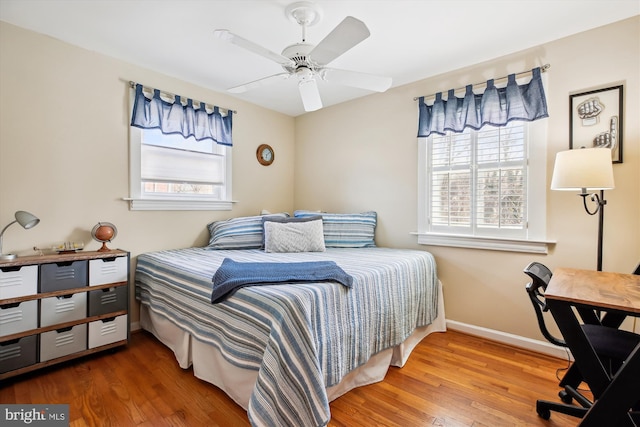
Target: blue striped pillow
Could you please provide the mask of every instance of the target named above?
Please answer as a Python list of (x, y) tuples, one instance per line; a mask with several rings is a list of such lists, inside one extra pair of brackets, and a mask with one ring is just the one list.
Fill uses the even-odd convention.
[(290, 216), (286, 213), (278, 213), (276, 214), (232, 218), (227, 220), (217, 221), (211, 223), (207, 225), (210, 235), (209, 243), (207, 247), (213, 249), (258, 249), (263, 247), (263, 218), (285, 218)]
[(342, 248), (352, 248), (375, 247), (375, 230), (377, 223), (377, 213), (373, 211), (349, 214), (327, 213), (302, 210), (296, 210), (293, 217), (308, 217), (321, 215), (323, 219), (323, 228), (325, 243), (325, 247)]

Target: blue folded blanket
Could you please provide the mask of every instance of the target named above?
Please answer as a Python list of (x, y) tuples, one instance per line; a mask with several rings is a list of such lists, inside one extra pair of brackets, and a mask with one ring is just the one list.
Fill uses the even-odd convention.
[(288, 263), (266, 262), (237, 262), (226, 257), (213, 277), (212, 303), (221, 302), (233, 294), (236, 290), (245, 286), (328, 281), (334, 281), (351, 288), (354, 278), (343, 271), (334, 261), (321, 261)]

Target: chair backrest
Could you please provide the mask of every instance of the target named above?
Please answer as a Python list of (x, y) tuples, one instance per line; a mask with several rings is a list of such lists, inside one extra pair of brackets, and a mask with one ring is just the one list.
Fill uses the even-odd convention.
[(546, 339), (553, 344), (559, 346), (568, 347), (565, 341), (554, 336), (550, 333), (546, 325), (543, 313), (549, 310), (548, 309), (544, 295), (546, 289), (552, 276), (552, 272), (543, 264), (536, 262), (532, 262), (522, 271), (533, 280), (526, 285), (526, 289), (535, 311), (540, 330)]

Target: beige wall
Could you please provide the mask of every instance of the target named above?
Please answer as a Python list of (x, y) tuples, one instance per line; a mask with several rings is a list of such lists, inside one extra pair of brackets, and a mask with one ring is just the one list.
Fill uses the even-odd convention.
[[(213, 220), (259, 213), (263, 208), (275, 211), (291, 211), (293, 207), (294, 119), (290, 117), (145, 69), (63, 43), (53, 39), (0, 22), (0, 227), (10, 222), (16, 210), (27, 210), (42, 219), (37, 227), (26, 231), (15, 224), (5, 233), (4, 251), (31, 255), (33, 245), (46, 248), (63, 241), (84, 241), (88, 250), (95, 250), (101, 246), (90, 238), (90, 230), (99, 221), (113, 222), (118, 228), (118, 236), (110, 246), (130, 250), (133, 259), (142, 252), (162, 249), (204, 245), (209, 237), (205, 225)], [(238, 114), (234, 116), (233, 181), (233, 199), (237, 200), (232, 211), (206, 211), (160, 212), (130, 211), (122, 198), (128, 196), (128, 156), (129, 80), (236, 110)], [(269, 167), (260, 166), (255, 157), (255, 150), (260, 143), (272, 144), (276, 152), (276, 161)], [(138, 319), (136, 306), (132, 320)]]
[[(444, 283), (447, 318), (457, 321), (539, 339), (523, 288), (526, 281), (521, 269), (534, 259), (551, 266), (595, 267), (596, 218), (586, 215), (577, 196), (561, 192), (547, 192), (549, 237), (558, 241), (548, 256), (421, 246), (410, 233), (416, 230), (417, 107), (413, 97), (551, 63), (546, 86), (550, 113), (547, 146), (548, 181), (556, 152), (568, 148), (568, 94), (603, 85), (625, 83), (624, 163), (614, 166), (617, 188), (607, 193), (604, 269), (628, 272), (640, 259), (640, 199), (639, 62), (640, 16), (636, 18), (485, 63), (305, 115), (294, 119), (167, 76), (66, 44), (4, 23), (0, 23), (0, 227), (12, 220), (14, 211), (22, 208), (39, 216), (42, 222), (30, 231), (14, 226), (5, 235), (5, 250), (28, 255), (35, 244), (44, 248), (65, 240), (84, 241), (90, 250), (100, 246), (89, 238), (89, 231), (98, 220), (116, 223), (120, 232), (112, 245), (131, 251), (133, 258), (146, 251), (206, 244), (206, 224), (213, 220), (256, 213), (263, 209), (291, 212), (294, 208), (339, 211), (376, 210), (379, 214), (377, 237), (379, 245), (429, 250), (436, 255), (440, 277)], [(128, 84), (129, 79), (239, 111), (234, 118), (233, 185), (234, 211), (210, 212), (132, 212), (121, 198), (128, 195)], [(255, 150), (260, 143), (269, 143), (276, 149), (276, 160), (271, 167), (261, 167), (255, 159)], [(137, 310), (131, 318), (137, 322)]]
[(533, 338), (540, 339), (532, 309), (524, 291), (526, 277), (521, 271), (530, 261), (537, 260), (553, 268), (560, 266), (596, 269), (597, 218), (586, 214), (578, 196), (564, 192), (547, 192), (547, 215), (548, 237), (558, 242), (546, 256), (519, 253), (423, 246), (419, 246), (410, 232), (417, 230), (416, 179), (417, 151), (417, 106), (413, 98), (525, 70), (547, 63), (552, 64), (545, 76), (549, 114), (547, 139), (533, 142), (547, 145), (547, 180), (549, 185), (556, 152), (568, 149), (569, 94), (587, 89), (623, 83), (625, 92), (624, 163), (613, 165), (617, 189), (606, 192), (604, 270), (630, 272), (640, 261), (640, 133), (638, 121), (640, 114), (640, 16), (634, 18), (460, 70), (302, 116), (296, 120), (296, 175), (295, 208), (347, 211), (375, 210), (379, 213), (378, 243), (385, 246), (413, 248), (432, 251), (436, 258), (440, 276), (444, 286), (447, 319)]

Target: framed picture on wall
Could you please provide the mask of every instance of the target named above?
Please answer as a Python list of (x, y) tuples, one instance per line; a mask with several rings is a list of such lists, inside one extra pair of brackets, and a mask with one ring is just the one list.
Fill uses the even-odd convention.
[(570, 95), (570, 132), (569, 137), (571, 149), (600, 147), (609, 148), (611, 151), (613, 163), (623, 163), (623, 85), (619, 85)]

